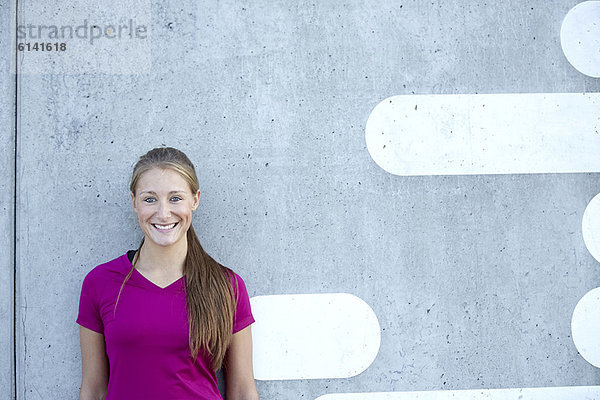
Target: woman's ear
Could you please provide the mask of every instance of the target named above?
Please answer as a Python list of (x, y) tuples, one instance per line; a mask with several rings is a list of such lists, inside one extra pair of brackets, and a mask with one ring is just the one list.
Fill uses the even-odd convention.
[(197, 190), (196, 194), (194, 196), (192, 208), (192, 210), (196, 210), (197, 206), (198, 208), (199, 202), (200, 190)]
[(131, 193), (130, 191), (130, 194), (132, 205), (133, 210), (136, 211), (135, 200), (135, 196), (132, 191)]

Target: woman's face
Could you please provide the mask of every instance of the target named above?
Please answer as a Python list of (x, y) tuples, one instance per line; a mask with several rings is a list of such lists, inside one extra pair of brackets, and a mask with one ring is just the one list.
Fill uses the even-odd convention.
[(145, 242), (150, 241), (156, 245), (165, 247), (174, 245), (186, 240), (186, 234), (191, 224), (192, 212), (198, 207), (200, 191), (192, 193), (187, 181), (177, 172), (171, 169), (157, 167), (144, 172), (138, 180), (135, 195), (131, 193), (132, 203), (134, 211), (137, 215), (140, 226), (145, 236)]

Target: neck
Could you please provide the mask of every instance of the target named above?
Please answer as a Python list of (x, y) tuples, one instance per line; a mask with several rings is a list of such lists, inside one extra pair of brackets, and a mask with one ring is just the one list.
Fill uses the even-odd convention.
[(168, 247), (156, 245), (151, 240), (145, 240), (140, 250), (137, 255), (137, 261), (136, 268), (139, 270), (154, 272), (159, 271), (183, 275), (183, 267), (187, 253), (187, 236), (181, 240)]

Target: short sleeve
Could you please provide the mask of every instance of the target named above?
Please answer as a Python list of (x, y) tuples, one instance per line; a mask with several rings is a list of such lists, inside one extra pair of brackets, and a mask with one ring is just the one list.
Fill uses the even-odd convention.
[(97, 294), (97, 283), (94, 279), (94, 272), (93, 270), (85, 276), (83, 283), (80, 296), (78, 316), (76, 322), (82, 326), (102, 334), (104, 333), (104, 325), (99, 310)]
[[(251, 310), (250, 302), (246, 287), (244, 282), (240, 276), (234, 273), (235, 278), (237, 282), (237, 294), (236, 292), (237, 300), (237, 304), (233, 327), (233, 333), (240, 331), (255, 322)], [(234, 292), (236, 288), (236, 286), (234, 283)]]

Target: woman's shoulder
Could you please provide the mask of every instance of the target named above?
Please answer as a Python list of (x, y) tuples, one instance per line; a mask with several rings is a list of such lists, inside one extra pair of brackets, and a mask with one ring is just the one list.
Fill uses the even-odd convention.
[(229, 277), (231, 281), (234, 293), (236, 297), (241, 294), (247, 296), (247, 290), (246, 285), (243, 278), (237, 273), (230, 268), (226, 267), (223, 267), (224, 270)]
[(222, 265), (221, 266), (226, 275), (230, 277), (230, 278), (234, 284), (241, 282), (243, 283), (244, 282), (241, 276), (230, 268)]
[(87, 273), (85, 279), (88, 280), (100, 280), (113, 276), (117, 275), (121, 276), (128, 271), (127, 267), (131, 268), (128, 257), (126, 252), (124, 254), (109, 261), (97, 265), (91, 270)]

